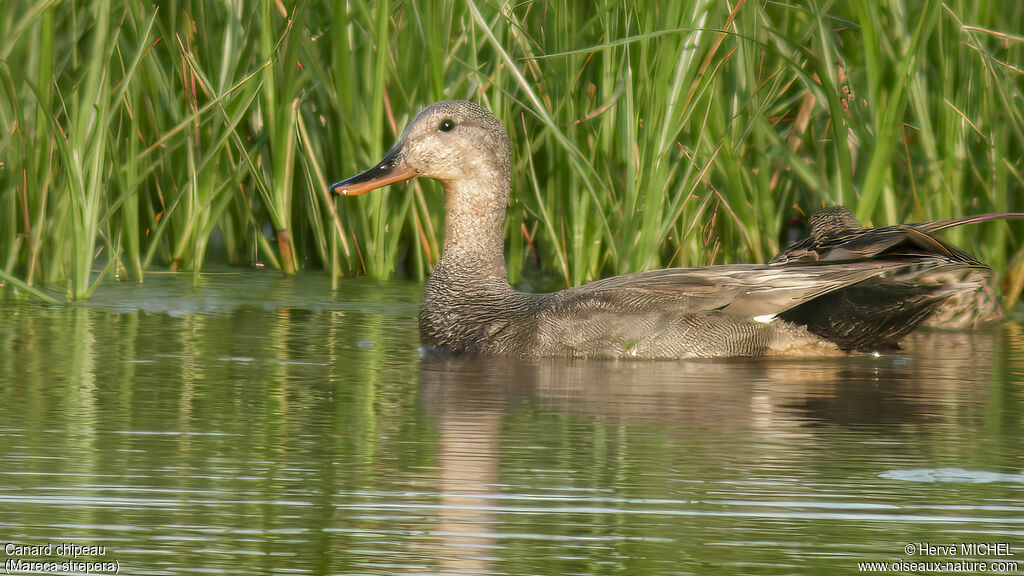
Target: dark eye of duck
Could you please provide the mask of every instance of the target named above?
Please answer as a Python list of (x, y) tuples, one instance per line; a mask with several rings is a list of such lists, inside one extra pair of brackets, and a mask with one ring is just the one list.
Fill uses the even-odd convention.
[(455, 125), (454, 121), (450, 119), (443, 119), (439, 125), (438, 129), (443, 132), (447, 132), (453, 129)]

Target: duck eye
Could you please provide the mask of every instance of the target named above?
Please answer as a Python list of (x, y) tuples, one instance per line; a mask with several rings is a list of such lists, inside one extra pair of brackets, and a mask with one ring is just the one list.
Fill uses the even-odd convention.
[(443, 132), (447, 132), (453, 129), (455, 125), (454, 121), (450, 119), (445, 119), (440, 122), (438, 129)]

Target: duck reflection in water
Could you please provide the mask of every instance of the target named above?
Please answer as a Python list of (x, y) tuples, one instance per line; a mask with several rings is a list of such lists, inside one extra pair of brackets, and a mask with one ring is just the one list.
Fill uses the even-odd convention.
[[(757, 459), (779, 459), (812, 472), (817, 466), (828, 466), (805, 448), (829, 430), (851, 428), (875, 431), (882, 436), (909, 426), (946, 428), (965, 405), (986, 403), (1001, 333), (988, 330), (970, 334), (926, 333), (908, 340), (908, 353), (883, 357), (800, 359), (696, 360), (661, 362), (608, 360), (516, 359), (480, 356), (471, 358), (429, 355), (420, 361), (420, 398), (438, 427), (441, 440), (438, 454), (441, 506), (436, 538), (442, 550), (441, 573), (486, 573), (503, 554), (497, 515), (516, 486), (509, 476), (538, 473), (515, 469), (515, 442), (508, 429), (547, 415), (573, 415), (582, 427), (660, 431), (678, 436), (702, 467), (735, 467), (735, 453), (717, 451), (724, 439), (742, 438)], [(565, 444), (588, 441), (580, 438), (551, 438)], [(965, 376), (965, 367), (977, 372)]]

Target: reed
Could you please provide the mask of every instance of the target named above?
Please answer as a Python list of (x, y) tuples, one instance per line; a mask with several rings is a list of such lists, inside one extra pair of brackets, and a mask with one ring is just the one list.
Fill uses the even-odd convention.
[[(509, 269), (514, 282), (528, 276), (556, 285), (577, 284), (603, 275), (677, 265), (766, 260), (785, 244), (793, 218), (825, 204), (846, 204), (866, 222), (879, 225), (997, 211), (1024, 211), (1024, 5), (938, 0), (844, 3), (605, 0), (503, 3), (469, 0), (329, 3), (324, 0), (220, 3), (175, 0), (155, 5), (137, 0), (84, 3), (43, 0), (9, 6), (0, 17), (0, 284), (33, 295), (64, 285), (65, 299), (86, 299), (98, 280), (143, 279), (147, 270), (167, 267), (200, 273), (207, 259), (280, 268), (286, 274), (325, 267), (336, 279), (353, 275), (425, 277), (438, 257), (443, 235), (443, 200), (435, 184), (417, 181), (358, 199), (331, 199), (325, 185), (376, 163), (420, 106), (444, 98), (471, 98), (489, 107), (508, 126), (514, 149), (513, 199), (507, 225)], [(1023, 224), (998, 222), (948, 232), (950, 239), (1007, 274), (1010, 297), (1024, 286)]]

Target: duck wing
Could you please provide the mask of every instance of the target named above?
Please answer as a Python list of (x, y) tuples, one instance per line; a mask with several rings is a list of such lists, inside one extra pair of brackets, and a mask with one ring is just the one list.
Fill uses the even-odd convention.
[(710, 323), (730, 323), (767, 324), (780, 321), (800, 327), (847, 350), (873, 351), (896, 348), (901, 338), (918, 327), (954, 295), (978, 293), (991, 279), (991, 270), (982, 264), (941, 254), (903, 254), (881, 256), (866, 260), (837, 262), (819, 261), (761, 265), (734, 265), (687, 269), (668, 269), (627, 275), (602, 280), (560, 293), (554, 302), (559, 309), (587, 313), (595, 310), (628, 318), (648, 315), (701, 317)]
[[(810, 236), (790, 245), (769, 262), (776, 264), (799, 262), (828, 261), (835, 262), (876, 258), (882, 255), (896, 256), (905, 255), (939, 255), (961, 262), (975, 264), (979, 263), (973, 256), (931, 235), (936, 232), (952, 227), (994, 220), (1024, 218), (1024, 213), (991, 213), (955, 219), (872, 228), (861, 227), (848, 210), (840, 207), (831, 207), (812, 216)], [(845, 213), (841, 223), (837, 223), (836, 213)], [(828, 220), (818, 216), (827, 211), (832, 215)]]
[(761, 265), (736, 265), (686, 269), (666, 269), (614, 277), (537, 298), (534, 311), (535, 331), (533, 345), (540, 355), (557, 355), (571, 351), (570, 355), (663, 358), (761, 355), (775, 351), (821, 347), (834, 351), (835, 347), (807, 330), (791, 323), (774, 320), (778, 313), (821, 295), (879, 274), (878, 265), (869, 264), (848, 268), (817, 264), (780, 267)]
[(692, 268), (672, 268), (624, 275), (600, 280), (558, 293), (560, 300), (566, 303), (597, 299), (627, 310), (644, 310), (655, 307), (668, 313), (695, 314), (715, 311), (765, 321), (794, 307), (832, 292), (875, 278), (905, 274), (919, 264), (887, 260), (839, 263), (796, 263), (783, 266), (750, 264), (726, 265)]

